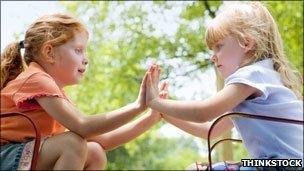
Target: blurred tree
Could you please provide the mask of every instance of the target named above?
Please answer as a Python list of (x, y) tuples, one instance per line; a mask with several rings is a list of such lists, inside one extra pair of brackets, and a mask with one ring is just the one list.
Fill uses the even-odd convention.
[[(149, 33), (154, 32), (154, 28), (151, 23), (147, 22), (147, 6), (132, 2), (63, 2), (63, 5), (67, 7), (67, 10), (73, 13), (85, 22), (91, 32), (90, 43), (88, 48), (89, 64), (88, 70), (82, 84), (78, 86), (67, 88), (68, 93), (74, 101), (85, 113), (92, 114), (109, 111), (115, 109), (133, 101), (136, 99), (141, 80), (146, 68), (146, 59), (153, 58), (157, 59), (160, 55), (159, 46), (162, 38)], [(109, 152), (107, 169), (112, 169), (116, 170), (125, 169), (182, 169), (189, 164), (195, 159), (199, 159), (198, 152), (198, 148), (191, 138), (185, 139), (178, 138), (176, 139), (153, 136), (153, 129), (126, 145)], [(165, 161), (171, 156), (176, 154), (189, 157), (185, 158), (181, 157), (175, 160), (176, 164), (172, 167), (172, 162)], [(110, 14), (113, 10), (116, 14)], [(176, 146), (176, 148), (171, 147)]]
[(286, 55), (294, 66), (301, 72), (303, 77), (303, 1), (266, 1), (265, 3), (274, 17), (277, 23), (284, 43), (285, 51)]

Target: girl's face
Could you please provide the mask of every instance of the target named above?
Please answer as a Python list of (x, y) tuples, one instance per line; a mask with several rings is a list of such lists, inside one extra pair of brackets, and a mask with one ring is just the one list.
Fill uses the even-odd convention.
[(79, 83), (79, 82), (82, 78), (83, 77), (86, 70), (86, 67), (88, 63), (88, 59), (86, 55), (86, 50), (88, 37), (87, 36), (84, 32), (80, 32), (75, 34), (74, 38), (62, 45), (57, 47), (54, 47), (54, 53), (55, 63), (53, 64), (52, 71), (52, 76), (56, 78), (55, 79), (57, 83), (61, 87), (63, 87), (67, 85), (71, 85)]
[(223, 78), (225, 79), (226, 78), (230, 75), (234, 73), (241, 65), (245, 58), (245, 48), (241, 47), (237, 39), (229, 36), (221, 40), (212, 48), (213, 54), (211, 58), (212, 62), (213, 62)]

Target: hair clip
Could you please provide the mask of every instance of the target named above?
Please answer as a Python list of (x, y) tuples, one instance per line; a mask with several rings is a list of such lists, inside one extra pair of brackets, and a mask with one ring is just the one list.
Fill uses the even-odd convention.
[(19, 42), (19, 47), (20, 49), (24, 48), (24, 41), (23, 40)]

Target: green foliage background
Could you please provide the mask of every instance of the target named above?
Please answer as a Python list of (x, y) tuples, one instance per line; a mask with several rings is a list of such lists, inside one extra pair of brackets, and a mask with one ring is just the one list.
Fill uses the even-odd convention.
[[(121, 2), (76, 1), (74, 2), (60, 2), (67, 10), (77, 16), (86, 24), (90, 31), (90, 42), (88, 50), (89, 62), (89, 69), (81, 85), (71, 87), (67, 89), (69, 95), (80, 109), (89, 115), (109, 111), (123, 106), (135, 100), (137, 95), (140, 82), (149, 63), (148, 61), (157, 60), (163, 67), (163, 77), (170, 81), (172, 93), (183, 86), (176, 83), (179, 77), (186, 77), (191, 80), (211, 66), (207, 59), (210, 53), (207, 49), (204, 41), (205, 21), (211, 18), (212, 14), (207, 9), (204, 1), (190, 2)], [(199, 149), (192, 137), (171, 138), (160, 136), (157, 130), (165, 123), (160, 123), (135, 140), (108, 153), (108, 162), (107, 169), (119, 170), (124, 169), (183, 169), (193, 161), (206, 161), (206, 155), (202, 156), (198, 153)], [(269, 1), (265, 2), (278, 24), (284, 41), (287, 55), (290, 60), (303, 75), (303, 2), (299, 1), (290, 2)], [(166, 21), (166, 16), (170, 10), (178, 14), (173, 20), (177, 22), (175, 34), (167, 34), (163, 32), (156, 34), (159, 28), (150, 19)], [(248, 154), (242, 145), (234, 145), (234, 159), (249, 158)], [(215, 12), (222, 1), (207, 1), (211, 11)], [(170, 94), (171, 98), (175, 98), (175, 94)], [(202, 143), (206, 146), (206, 142), (202, 139)], [(213, 158), (218, 159), (216, 153)]]

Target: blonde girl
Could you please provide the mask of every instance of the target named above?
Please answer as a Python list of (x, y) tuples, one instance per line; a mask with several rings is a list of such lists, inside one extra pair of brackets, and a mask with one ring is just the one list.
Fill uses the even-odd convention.
[[(199, 137), (206, 138), (212, 120), (228, 112), (240, 112), (266, 116), (270, 116), (294, 119), (303, 120), (302, 78), (291, 66), (284, 53), (282, 40), (276, 23), (267, 8), (261, 2), (239, 2), (222, 7), (219, 13), (206, 28), (206, 42), (208, 46), (213, 52), (211, 59), (219, 72), (225, 80), (225, 87), (214, 96), (202, 101), (181, 101), (161, 99), (157, 98), (158, 90), (158, 66), (154, 67), (148, 74), (146, 100), (149, 107), (164, 114), (164, 119), (189, 133)], [(252, 157), (258, 159), (288, 159), (295, 158), (303, 160), (303, 126), (280, 123), (236, 117), (232, 117), (223, 121), (221, 125), (215, 128), (212, 139), (235, 127), (242, 137), (245, 146)]]

